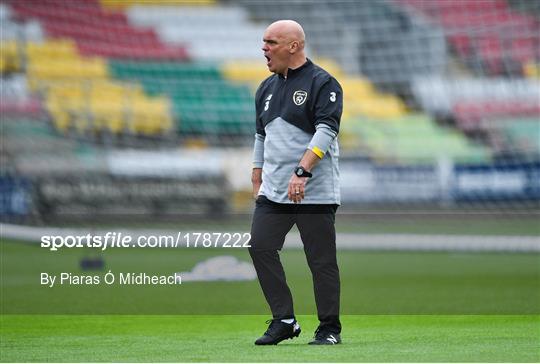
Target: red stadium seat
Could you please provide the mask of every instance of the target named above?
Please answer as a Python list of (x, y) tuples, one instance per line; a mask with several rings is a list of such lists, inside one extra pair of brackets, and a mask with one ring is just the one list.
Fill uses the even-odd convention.
[(491, 101), (489, 102), (465, 102), (457, 103), (453, 108), (453, 113), (460, 128), (464, 130), (473, 130), (479, 128), (483, 122), (495, 119), (514, 117), (536, 117), (540, 118), (540, 104), (531, 102), (517, 102)]
[(45, 0), (38, 2), (31, 2), (17, 1), (12, 3), (13, 9), (24, 18), (36, 18), (42, 21), (46, 32), (53, 37), (70, 38), (75, 40), (82, 54), (93, 55), (115, 58), (169, 60), (188, 60), (187, 50), (183, 47), (172, 47), (162, 43), (152, 29), (142, 29), (131, 26), (123, 12), (106, 11), (102, 9), (97, 1), (91, 1), (73, 0), (69, 1), (59, 0)]
[[(540, 22), (535, 18), (526, 14), (520, 13), (510, 8), (505, 0), (458, 1), (454, 0), (440, 0), (436, 1), (416, 0), (396, 0), (396, 3), (405, 6), (413, 7), (441, 24), (445, 30), (449, 41), (457, 52), (458, 56), (466, 60), (476, 55), (484, 66), (488, 74), (502, 74), (506, 72), (522, 72), (523, 65), (534, 60), (540, 60), (539, 42)], [(493, 33), (488, 35), (483, 34), (482, 27), (490, 29)], [(515, 63), (522, 66), (515, 67)]]

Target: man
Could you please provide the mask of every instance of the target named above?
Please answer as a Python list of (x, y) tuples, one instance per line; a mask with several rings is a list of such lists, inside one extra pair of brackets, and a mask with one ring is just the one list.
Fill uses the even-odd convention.
[(301, 330), (294, 314), (292, 298), (278, 254), (283, 246), (286, 235), (295, 223), (300, 232), (309, 267), (312, 273), (318, 316), (320, 323), (310, 344), (316, 345), (340, 343), (341, 324), (339, 318), (340, 283), (336, 255), (334, 220), (336, 210), (340, 202), (338, 160), (339, 153), (337, 138), (342, 110), (342, 88), (331, 75), (307, 59), (304, 51), (305, 37), (302, 27), (296, 21), (282, 20), (271, 24), (264, 33), (262, 49), (267, 60), (267, 67), (274, 74), (261, 83), (256, 94), (256, 131), (254, 147), (254, 167), (252, 173), (253, 190), (256, 203), (251, 232), (252, 237), (250, 252), (260, 284), (273, 316), (267, 331), (256, 341), (255, 345), (274, 345), (286, 339), (297, 337)]

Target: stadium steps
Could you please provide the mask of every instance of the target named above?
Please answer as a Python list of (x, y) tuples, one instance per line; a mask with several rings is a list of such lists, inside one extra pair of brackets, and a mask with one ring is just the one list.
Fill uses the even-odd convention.
[(264, 27), (250, 21), (248, 14), (243, 8), (236, 6), (223, 6), (219, 5), (209, 6), (154, 6), (146, 4), (133, 6), (126, 9), (126, 16), (130, 24), (140, 27), (149, 27), (155, 31), (161, 42), (173, 45), (185, 46), (194, 60), (201, 61), (213, 61), (220, 62), (224, 60), (257, 59), (262, 60), (261, 51), (261, 37), (264, 31)]
[[(396, 4), (414, 9), (443, 27), (448, 41), (453, 47), (459, 57), (473, 68), (489, 75), (512, 74), (521, 74), (525, 65), (529, 62), (540, 60), (540, 31), (540, 21), (532, 15), (511, 9), (506, 0), (478, 1), (435, 1), (413, 0), (395, 0)], [(489, 28), (489, 32), (485, 31), (479, 31), (481, 27)], [(474, 67), (478, 63), (482, 64), (482, 68)]]
[(531, 119), (506, 120), (504, 123), (504, 132), (507, 139), (507, 145), (513, 149), (524, 150), (538, 157), (540, 156), (540, 124), (538, 118), (529, 118)]
[(534, 160), (540, 159), (540, 123), (538, 118), (516, 117), (510, 118), (502, 118), (488, 121), (490, 123), (485, 123), (484, 127), (492, 148), (502, 155), (517, 155)]
[(111, 81), (107, 62), (99, 57), (83, 57), (79, 54), (75, 42), (68, 40), (56, 40), (40, 44), (28, 43), (24, 51), (28, 60), (27, 71), (28, 83), (31, 90), (42, 93), (45, 98), (44, 102), (52, 116), (54, 125), (62, 131), (74, 130), (80, 133), (108, 132), (116, 134), (126, 132), (148, 135), (162, 134), (172, 129), (169, 100), (162, 96), (150, 97), (144, 94), (141, 87), (136, 84), (124, 84)]
[[(114, 62), (104, 66), (104, 59), (97, 57), (81, 57), (81, 55), (95, 54), (118, 58), (112, 53), (121, 46), (131, 46), (138, 52), (144, 52), (151, 48), (155, 32), (150, 26), (142, 30), (129, 24), (123, 12), (105, 12), (94, 2), (84, 2), (76, 1), (64, 6), (56, 0), (47, 0), (30, 9), (27, 5), (18, 5), (15, 10), (26, 17), (33, 16), (41, 19), (47, 32), (56, 37), (68, 37), (75, 41), (68, 45), (52, 45), (52, 50), (44, 50), (39, 62), (30, 62), (29, 72), (32, 89), (48, 93), (46, 104), (55, 118), (55, 125), (62, 130), (72, 129), (82, 133), (101, 131), (116, 133), (128, 131), (150, 134), (157, 134), (172, 128), (172, 114), (181, 132), (201, 134), (252, 134), (254, 109), (251, 92), (246, 85), (235, 85), (223, 79), (219, 68), (214, 65), (208, 66), (154, 61), (166, 58), (154, 52), (151, 61), (136, 69), (137, 76), (130, 70), (129, 61), (124, 62), (125, 67), (114, 67)], [(119, 79), (128, 82), (123, 92), (105, 92), (112, 86), (105, 84), (111, 72)], [(191, 14), (192, 18), (223, 16), (208, 8), (201, 12), (197, 10)], [(134, 87), (134, 81), (142, 81), (144, 86), (143, 93), (133, 93), (128, 87)], [(132, 54), (131, 60), (149, 59)], [(154, 101), (143, 97), (144, 91), (151, 95)], [(53, 12), (52, 5), (58, 5), (59, 11)], [(237, 9), (229, 13), (234, 17), (238, 15)], [(121, 45), (112, 47), (107, 44), (113, 42)], [(74, 84), (74, 80), (80, 80), (80, 84)], [(188, 19), (190, 15), (182, 8)], [(97, 51), (87, 51), (94, 47)], [(164, 95), (170, 95), (170, 100)]]
[(39, 43), (43, 41), (44, 37), (43, 31), (38, 21), (29, 21), (21, 24), (12, 20), (13, 13), (10, 7), (6, 4), (0, 3), (0, 73), (22, 72), (22, 64), (16, 44), (12, 40), (22, 36), (27, 41)]
[[(143, 92), (141, 87), (136, 84), (114, 82), (109, 76), (107, 61), (99, 56), (85, 56), (81, 51), (81, 40), (85, 35), (99, 46), (104, 42), (114, 43), (121, 47), (126, 46), (128, 41), (135, 50), (140, 51), (140, 44), (135, 44), (134, 39), (143, 39), (144, 50), (152, 49), (152, 43), (161, 44), (151, 30), (139, 30), (130, 26), (122, 13), (114, 12), (104, 12), (97, 2), (89, 1), (77, 1), (65, 2), (57, 0), (44, 0), (32, 6), (23, 2), (11, 2), (9, 6), (5, 5), (4, 17), (17, 16), (27, 20), (39, 19), (53, 38), (45, 42), (28, 42), (22, 45), (16, 43), (16, 38), (2, 43), (2, 65), (26, 71), (30, 90), (43, 95), (44, 103), (52, 116), (54, 125), (62, 131), (74, 130), (79, 133), (124, 133), (146, 135), (160, 135), (170, 132), (173, 127), (170, 102), (166, 97), (160, 96), (150, 97)], [(10, 59), (16, 59), (20, 64), (10, 65)], [(58, 37), (60, 35), (72, 36), (70, 38)], [(107, 49), (115, 49), (109, 45)]]
[[(246, 84), (252, 89), (252, 96), (260, 82), (270, 75), (264, 64), (260, 49), (263, 28), (252, 23), (246, 10), (237, 6), (183, 7), (166, 7), (166, 13), (161, 6), (141, 6), (130, 7), (126, 11), (129, 22), (139, 26), (152, 26), (164, 42), (183, 42), (190, 48), (190, 43), (204, 45), (200, 51), (189, 48), (194, 57), (200, 61), (216, 58), (220, 60), (219, 75), (213, 74), (215, 78), (225, 79), (244, 89)], [(181, 120), (180, 130), (222, 131), (227, 129), (218, 127), (222, 124), (232, 129), (237, 128), (247, 134), (253, 133), (253, 108), (248, 94), (241, 93), (237, 103), (230, 101), (221, 101), (223, 97), (207, 95), (217, 88), (215, 84), (202, 90), (207, 94), (197, 100), (193, 96), (198, 91), (182, 92), (180, 87), (163, 82), (159, 85), (150, 81), (142, 81), (147, 91), (158, 92), (160, 88), (168, 93), (173, 99)], [(348, 77), (336, 63), (329, 60), (316, 58), (315, 62), (327, 70), (342, 82), (346, 99), (343, 119), (347, 119), (360, 115), (376, 118), (390, 118), (404, 116), (407, 111), (402, 101), (394, 96), (378, 92), (368, 80), (358, 77)], [(167, 73), (176, 82), (183, 78), (195, 78), (195, 76), (185, 74), (181, 66), (155, 65), (140, 69), (138, 79), (157, 76), (157, 72)], [(206, 81), (207, 73), (185, 67), (191, 74), (200, 73), (198, 77)], [(234, 86), (228, 86), (230, 90), (222, 90), (217, 93), (235, 95)], [(212, 40), (221, 44), (226, 41), (228, 47), (212, 46)], [(197, 119), (202, 116), (208, 120), (206, 124), (197, 123)], [(187, 88), (194, 90), (199, 89), (200, 83)], [(127, 69), (115, 73), (117, 77)], [(237, 50), (233, 50), (236, 44), (241, 45)], [(218, 52), (210, 55), (209, 50)], [(220, 34), (227, 37), (221, 40)], [(252, 40), (253, 47), (248, 46)]]
[(363, 74), (378, 86), (382, 86), (406, 92), (406, 86), (414, 76), (428, 72), (438, 73), (445, 69), (447, 56), (445, 40), (441, 30), (418, 18), (411, 18), (390, 1), (347, 1), (323, 2), (316, 0), (307, 0), (295, 2), (280, 0), (272, 2), (245, 0), (235, 0), (250, 11), (252, 18), (263, 20), (268, 24), (276, 19), (294, 19), (301, 23), (309, 36), (310, 54), (335, 59), (348, 74)]
[(487, 127), (490, 120), (506, 117), (535, 117), (537, 121), (540, 121), (540, 103), (532, 103), (525, 100), (518, 101), (514, 100), (504, 101), (500, 100), (494, 101), (486, 101), (480, 102), (460, 102), (455, 104), (453, 110), (453, 115), (455, 115), (457, 123), (462, 130), (470, 130), (481, 129)]
[(32, 18), (39, 19), (50, 36), (57, 37), (69, 37), (75, 40), (82, 54), (93, 56), (100, 56), (112, 58), (133, 59), (166, 59), (183, 60), (187, 59), (187, 51), (180, 45), (170, 46), (161, 42), (152, 29), (139, 29), (130, 25), (123, 11), (104, 10), (96, 0), (73, 0), (69, 1), (57, 0), (42, 0), (38, 2), (17, 1), (10, 3), (13, 9), (21, 18)]
[(119, 79), (140, 82), (143, 86), (146, 92), (152, 95), (165, 94), (169, 96), (173, 103), (173, 111), (180, 123), (176, 126), (181, 133), (206, 134), (253, 134), (254, 110), (252, 91), (245, 85), (236, 85), (223, 78), (219, 65), (202, 62), (186, 63), (167, 63), (127, 62), (111, 61), (109, 65), (112, 75)]
[(342, 125), (342, 145), (347, 148), (362, 151), (380, 162), (421, 163), (431, 164), (443, 156), (459, 162), (473, 163), (488, 161), (491, 157), (489, 149), (477, 144), (472, 143), (459, 132), (439, 127), (428, 115), (410, 114), (405, 116), (386, 120), (363, 118), (350, 120)]
[(77, 146), (74, 141), (64, 138), (58, 136), (48, 123), (43, 120), (18, 117), (14, 118), (10, 117), (3, 120), (3, 144), (2, 148), (17, 159), (19, 157), (28, 155), (32, 156), (63, 153), (71, 154), (75, 152)]
[[(342, 86), (344, 93), (344, 101), (343, 120), (356, 117), (361, 115), (373, 118), (393, 118), (403, 116), (408, 112), (403, 102), (396, 96), (379, 92), (369, 80), (365, 78), (357, 76), (351, 76), (345, 73), (338, 64), (328, 59), (316, 59), (315, 63), (319, 65), (336, 77)], [(248, 83), (254, 91), (262, 80), (271, 75), (262, 61), (240, 61), (238, 62), (225, 62), (222, 67), (222, 72), (225, 78), (236, 83)]]

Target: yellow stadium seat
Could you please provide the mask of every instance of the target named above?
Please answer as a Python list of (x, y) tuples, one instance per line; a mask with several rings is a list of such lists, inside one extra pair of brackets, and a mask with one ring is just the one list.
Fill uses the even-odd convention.
[[(326, 59), (318, 59), (313, 61), (320, 65), (336, 77), (342, 86), (344, 94), (344, 102), (343, 119), (352, 118), (361, 115), (377, 118), (393, 118), (401, 116), (407, 113), (406, 107), (400, 99), (392, 95), (383, 94), (378, 92), (370, 81), (361, 77), (347, 77), (337, 63)], [(248, 61), (241, 61), (239, 62), (229, 62), (224, 64), (222, 68), (222, 72), (227, 79), (239, 83), (250, 83), (255, 90), (261, 81), (271, 75), (264, 62)]]
[(531, 78), (540, 78), (540, 63), (535, 63), (534, 61), (530, 61), (524, 65), (524, 69), (523, 70), (526, 77)]
[(235, 82), (251, 83), (258, 84), (271, 75), (267, 67), (264, 63), (264, 58), (260, 62), (250, 61), (226, 62), (222, 67), (221, 71), (224, 76), (228, 79)]
[(320, 66), (336, 78), (338, 81), (344, 78), (344, 73), (340, 66), (334, 61), (330, 59), (317, 57), (313, 59), (314, 63)]
[[(109, 79), (107, 63), (102, 57), (83, 57), (79, 54), (75, 43), (70, 40), (54, 40), (41, 44), (29, 43), (24, 50), (28, 56), (27, 75), (29, 87), (44, 93), (46, 107), (53, 117), (53, 123), (61, 131), (74, 130), (81, 133), (106, 131), (116, 134), (129, 130), (145, 134), (158, 134), (172, 129), (173, 123), (168, 99), (164, 97), (148, 97), (139, 83), (115, 82)], [(18, 50), (16, 43), (2, 43), (2, 57), (0, 57), (0, 69), (4, 70), (8, 66), (9, 58), (17, 54)]]
[(361, 115), (376, 118), (388, 119), (402, 116), (408, 112), (404, 104), (398, 97), (388, 94), (383, 94), (378, 92), (369, 80), (358, 77), (344, 77), (340, 82), (342, 86), (344, 94), (344, 113), (343, 118), (355, 117)]
[(362, 78), (356, 77), (355, 78), (351, 77), (345, 77), (339, 80), (342, 87), (345, 97), (362, 97), (372, 95), (375, 91), (373, 85), (369, 81)]
[(2, 73), (20, 71), (22, 67), (21, 66), (21, 55), (19, 54), (19, 50), (16, 43), (12, 41), (7, 42), (0, 42), (0, 72)]
[(59, 59), (53, 60), (31, 61), (28, 65), (28, 76), (29, 86), (33, 89), (46, 85), (51, 81), (75, 79), (94, 79), (105, 78), (108, 76), (106, 63), (101, 59), (75, 60)]
[(101, 99), (95, 99), (90, 102), (90, 108), (93, 116), (92, 131), (107, 131), (114, 134), (118, 134), (125, 130), (125, 113), (124, 106), (115, 100)]
[(173, 124), (170, 114), (170, 105), (168, 99), (163, 97), (159, 97), (151, 99), (147, 98), (144, 99), (140, 98), (134, 101), (131, 106), (131, 110), (133, 118), (130, 126), (133, 132), (152, 135), (159, 134), (172, 130)]
[(48, 111), (53, 117), (53, 123), (57, 129), (64, 131), (68, 130), (69, 124), (69, 115), (63, 111), (60, 105), (55, 98), (48, 98), (45, 102)]
[(75, 42), (71, 40), (65, 39), (60, 40), (48, 41), (44, 43), (28, 43), (26, 47), (26, 52), (30, 62), (34, 61), (38, 61), (44, 58), (70, 58), (80, 58), (78, 54), (77, 48)]

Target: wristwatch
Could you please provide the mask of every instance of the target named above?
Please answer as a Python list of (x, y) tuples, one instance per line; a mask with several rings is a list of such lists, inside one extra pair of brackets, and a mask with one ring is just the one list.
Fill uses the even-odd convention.
[(312, 173), (308, 172), (305, 168), (301, 166), (297, 166), (294, 171), (295, 175), (299, 177), (312, 177)]

